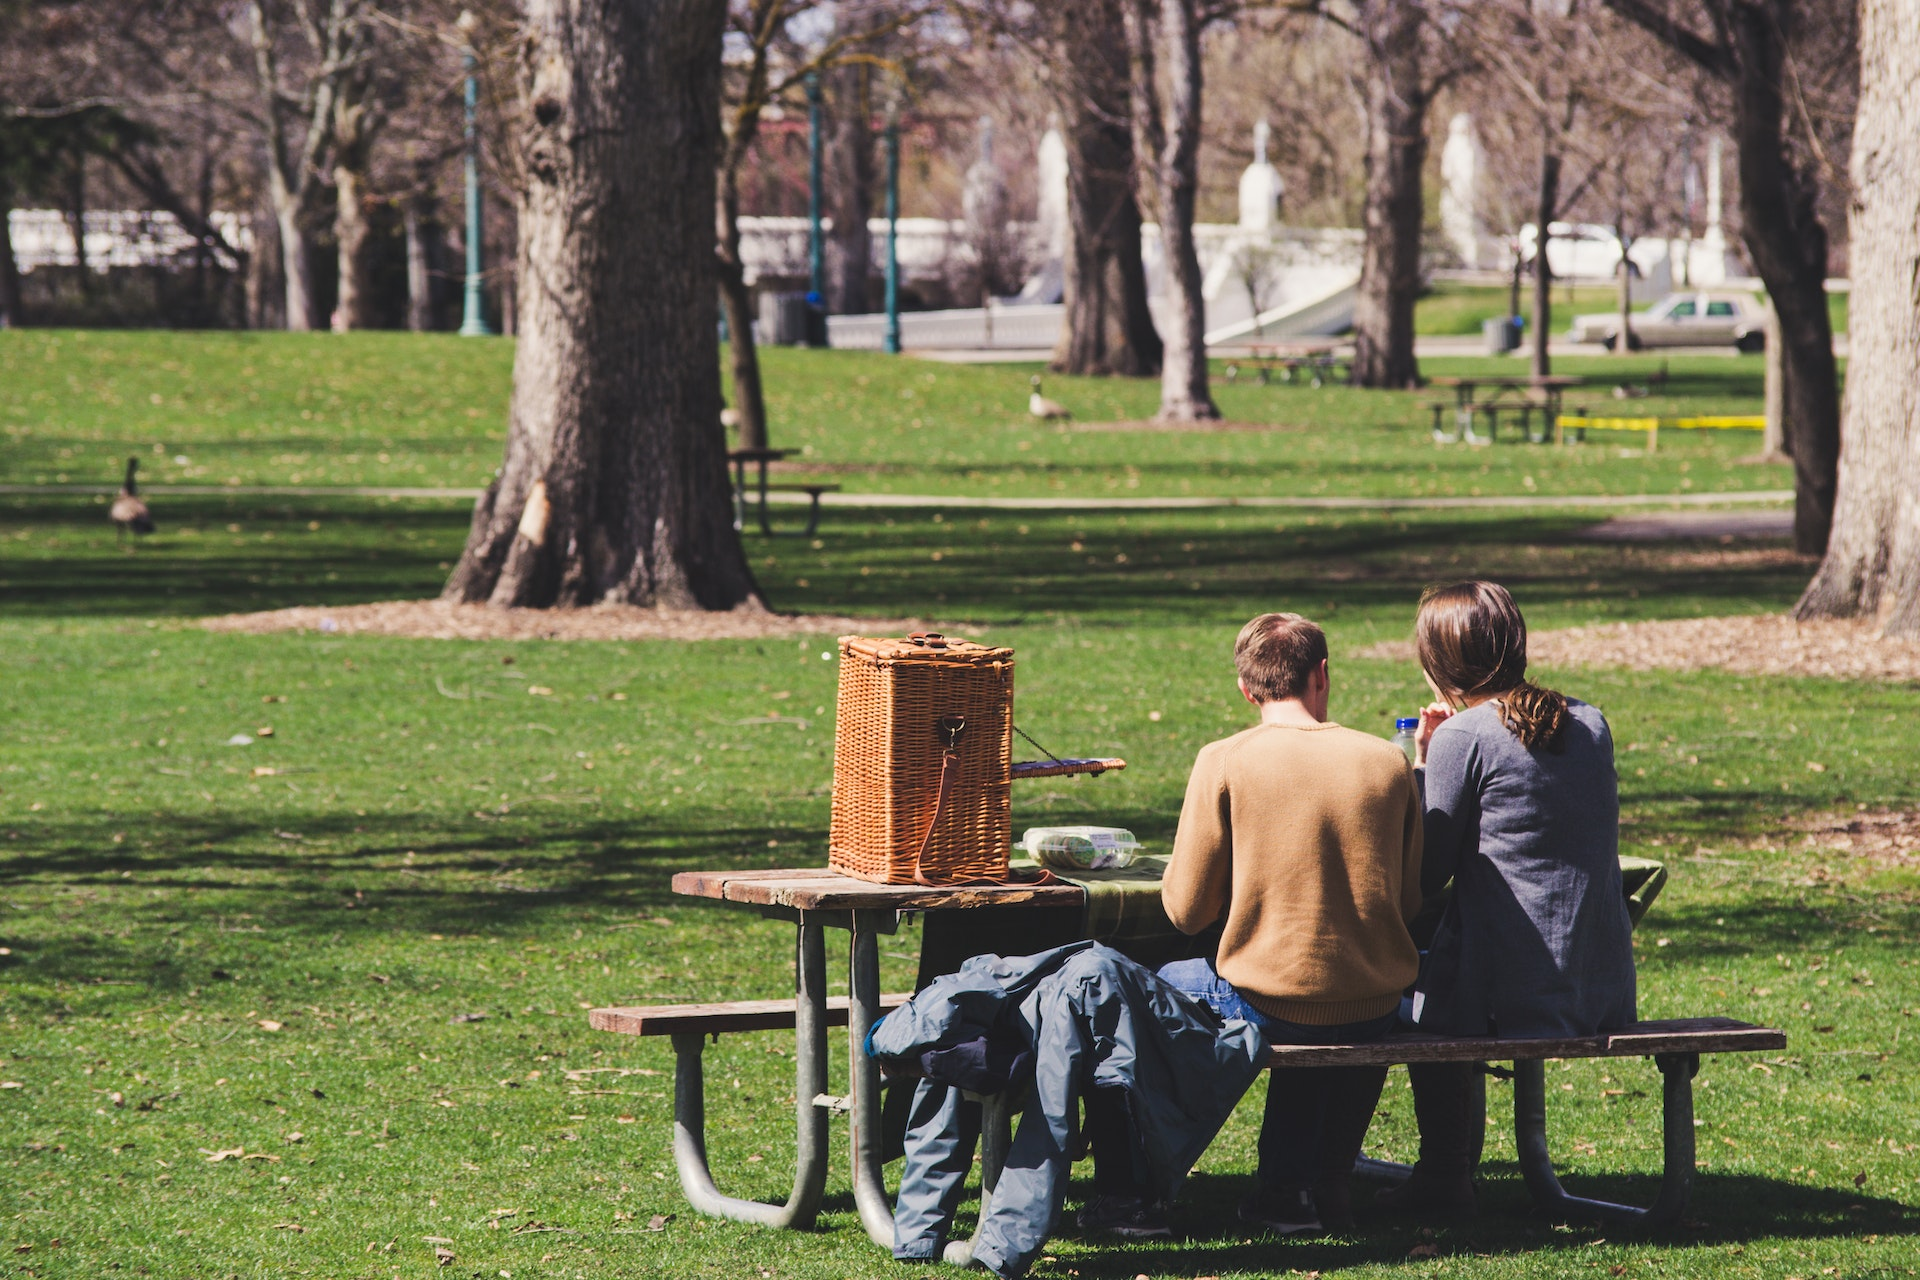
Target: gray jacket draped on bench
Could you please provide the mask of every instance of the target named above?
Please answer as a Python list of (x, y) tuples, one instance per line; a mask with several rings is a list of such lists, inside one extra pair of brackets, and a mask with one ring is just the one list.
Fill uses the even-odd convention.
[(1617, 1028), (1635, 1020), (1636, 988), (1629, 919), (1618, 858), (1618, 796), (1612, 736), (1602, 713), (1571, 698), (1560, 751), (1526, 748), (1502, 722), (1497, 701), (1486, 702), (1447, 719), (1432, 736), (1424, 777), (1425, 833), (1421, 886), (1430, 899), (1451, 879), (1454, 889), (1439, 923), (1415, 991), (1414, 1018), (1421, 1030), (1443, 1034), (1523, 1036), (1582, 1035)]
[(895, 1215), (895, 1257), (926, 1260), (939, 1256), (971, 1159), (957, 1088), (980, 1088), (982, 1066), (1013, 1061), (1014, 1054), (987, 1054), (983, 1042), (997, 1041), (1031, 1057), (1032, 1089), (976, 1243), (974, 1257), (998, 1275), (1022, 1275), (1051, 1232), (1067, 1187), (1081, 1092), (1088, 1087), (1122, 1089), (1154, 1185), (1169, 1198), (1268, 1061), (1268, 1048), (1257, 1029), (1242, 1021), (1223, 1022), (1213, 1011), (1110, 948), (1088, 940), (1027, 957), (978, 956), (920, 992), (873, 1029), (867, 1050), (885, 1066), (952, 1080), (926, 1079), (919, 1085)]

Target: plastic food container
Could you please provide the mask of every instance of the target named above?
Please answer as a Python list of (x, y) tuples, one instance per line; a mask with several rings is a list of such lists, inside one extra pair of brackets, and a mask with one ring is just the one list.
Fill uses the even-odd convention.
[(1028, 854), (1043, 866), (1061, 870), (1099, 870), (1123, 868), (1132, 864), (1141, 846), (1130, 830), (1101, 826), (1031, 827), (1023, 833), (1022, 844)]

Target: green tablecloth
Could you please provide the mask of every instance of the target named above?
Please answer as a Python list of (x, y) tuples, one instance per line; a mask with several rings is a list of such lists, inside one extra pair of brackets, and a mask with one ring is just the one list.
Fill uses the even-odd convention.
[[(1054, 871), (1055, 875), (1086, 890), (1084, 936), (1107, 943), (1150, 941), (1180, 936), (1165, 914), (1160, 895), (1161, 882), (1168, 860), (1166, 856), (1140, 855), (1129, 867), (1107, 870)], [(1620, 864), (1630, 917), (1636, 927), (1667, 882), (1668, 872), (1663, 862), (1622, 854)], [(1015, 869), (1029, 869), (1037, 864), (1025, 859), (1012, 862)]]

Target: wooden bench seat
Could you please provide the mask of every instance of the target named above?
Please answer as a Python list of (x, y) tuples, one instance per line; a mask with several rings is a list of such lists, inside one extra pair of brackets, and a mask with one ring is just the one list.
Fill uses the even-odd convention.
[(1618, 1031), (1587, 1037), (1522, 1038), (1434, 1036), (1410, 1032), (1363, 1044), (1274, 1047), (1269, 1066), (1276, 1068), (1407, 1064), (1433, 1062), (1529, 1061), (1780, 1050), (1787, 1042), (1783, 1031), (1724, 1018), (1713, 1017), (1635, 1023)]
[[(1514, 1085), (1514, 1127), (1518, 1159), (1527, 1188), (1539, 1208), (1553, 1220), (1593, 1220), (1619, 1227), (1653, 1231), (1678, 1222), (1693, 1189), (1696, 1153), (1692, 1085), (1702, 1054), (1780, 1050), (1787, 1045), (1783, 1031), (1718, 1017), (1640, 1022), (1601, 1036), (1549, 1038), (1445, 1037), (1408, 1032), (1365, 1044), (1273, 1047), (1268, 1065), (1275, 1069), (1447, 1062), (1476, 1063), (1513, 1062), (1512, 1073), (1487, 1067), (1488, 1074), (1510, 1075)], [(1660, 1188), (1651, 1206), (1642, 1208), (1572, 1195), (1563, 1188), (1554, 1172), (1547, 1141), (1545, 1063), (1550, 1059), (1652, 1057), (1663, 1078), (1663, 1169)], [(982, 1158), (984, 1196), (990, 1197), (1004, 1163), (1014, 1118), (1025, 1099), (1010, 1091), (983, 1099)], [(1408, 1166), (1362, 1156), (1354, 1174), (1396, 1180), (1411, 1174)], [(975, 1240), (950, 1242), (944, 1260), (955, 1265), (968, 1265)], [(1285, 1087), (1278, 1076), (1269, 1087)]]
[[(596, 1008), (589, 1011), (589, 1023), (593, 1029), (626, 1035), (659, 1036), (690, 1032), (713, 1035), (746, 1031), (795, 1029), (798, 1003), (793, 999), (735, 1001), (718, 1003)], [(846, 1026), (849, 1016), (849, 997), (841, 996), (826, 999), (825, 1025), (835, 1027)], [(909, 994), (893, 993), (881, 995), (882, 1012), (890, 1012), (910, 999)]]

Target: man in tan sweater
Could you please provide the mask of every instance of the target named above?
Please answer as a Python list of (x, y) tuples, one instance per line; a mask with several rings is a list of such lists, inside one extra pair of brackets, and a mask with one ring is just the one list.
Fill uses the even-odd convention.
[[(1240, 692), (1259, 710), (1259, 724), (1201, 749), (1192, 772), (1161, 896), (1171, 922), (1190, 935), (1221, 925), (1215, 958), (1176, 962), (1160, 975), (1226, 1016), (1254, 1022), (1273, 1044), (1349, 1043), (1381, 1038), (1394, 1026), (1403, 991), (1416, 980), (1419, 956), (1406, 924), (1419, 909), (1422, 812), (1410, 763), (1391, 742), (1327, 721), (1330, 686), (1325, 635), (1318, 626), (1295, 614), (1268, 613), (1248, 622), (1234, 645)], [(1292, 1069), (1271, 1075), (1259, 1149), (1259, 1186), (1240, 1206), (1241, 1218), (1284, 1233), (1310, 1232), (1352, 1221), (1348, 1179), (1386, 1075), (1383, 1068)]]

